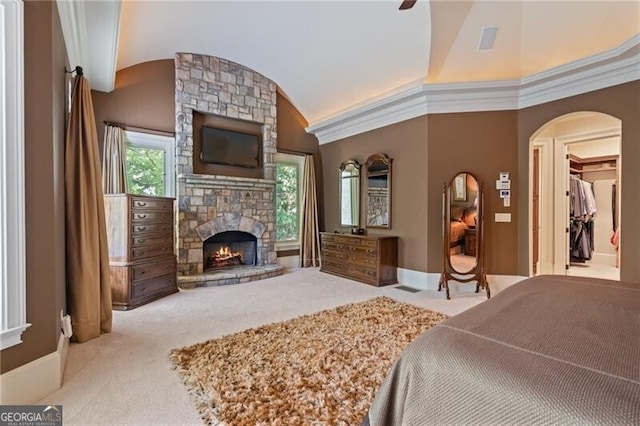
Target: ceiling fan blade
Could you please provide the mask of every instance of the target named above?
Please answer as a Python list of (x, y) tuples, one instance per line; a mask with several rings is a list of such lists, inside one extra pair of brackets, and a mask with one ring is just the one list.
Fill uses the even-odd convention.
[(412, 8), (415, 4), (417, 0), (404, 0), (401, 4), (399, 8), (399, 10), (404, 10)]

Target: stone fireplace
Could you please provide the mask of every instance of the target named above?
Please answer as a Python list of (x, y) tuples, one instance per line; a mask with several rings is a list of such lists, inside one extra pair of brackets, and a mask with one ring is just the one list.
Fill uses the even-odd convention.
[[(175, 57), (176, 73), (176, 131), (178, 226), (178, 280), (181, 287), (230, 284), (264, 278), (282, 273), (282, 268), (278, 266), (275, 247), (275, 173), (276, 133), (276, 83), (249, 68), (220, 58), (178, 52)], [(194, 133), (199, 131), (194, 124), (194, 112), (219, 119), (243, 120), (254, 125), (260, 124), (262, 133), (262, 166), (259, 178), (243, 176), (242, 169), (230, 169), (228, 174), (194, 174)], [(250, 265), (243, 260), (240, 265), (211, 268), (211, 250), (222, 232), (235, 236), (248, 234), (254, 245), (253, 260)]]

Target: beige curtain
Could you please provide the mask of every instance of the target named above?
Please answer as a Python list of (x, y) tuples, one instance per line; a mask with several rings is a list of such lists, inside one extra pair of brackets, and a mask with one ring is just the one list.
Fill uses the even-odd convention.
[(109, 125), (105, 127), (103, 144), (102, 181), (103, 190), (105, 194), (122, 193), (127, 193), (127, 186), (125, 166), (125, 150), (124, 131), (119, 127)]
[(302, 225), (300, 252), (300, 267), (314, 267), (319, 266), (320, 258), (320, 248), (318, 219), (317, 198), (315, 175), (313, 159), (312, 155), (305, 155), (304, 164), (302, 194)]
[(84, 342), (111, 331), (112, 312), (111, 307), (111, 295), (104, 204), (100, 173), (99, 152), (93, 106), (88, 82), (80, 73), (75, 80), (65, 146), (66, 269), (68, 288), (69, 312), (72, 319), (73, 341)]

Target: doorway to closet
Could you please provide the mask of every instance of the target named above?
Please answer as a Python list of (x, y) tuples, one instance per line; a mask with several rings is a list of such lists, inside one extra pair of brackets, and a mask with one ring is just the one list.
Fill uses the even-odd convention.
[(619, 237), (612, 242), (615, 231), (620, 229), (620, 219), (621, 121), (609, 115), (595, 112), (577, 112), (558, 117), (543, 125), (530, 139), (529, 166), (530, 252), (530, 275), (555, 274), (595, 277), (619, 280)]

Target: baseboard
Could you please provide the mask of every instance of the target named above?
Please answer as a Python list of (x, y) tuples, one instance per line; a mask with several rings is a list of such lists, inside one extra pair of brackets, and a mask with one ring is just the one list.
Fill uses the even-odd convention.
[[(405, 286), (422, 290), (437, 290), (441, 273), (429, 273), (402, 268), (398, 268), (398, 281)], [(489, 284), (492, 294), (496, 294), (513, 284), (514, 284), (528, 277), (514, 275), (487, 275), (487, 280)], [(452, 291), (475, 291), (475, 286), (468, 283), (464, 283), (450, 282), (449, 286)]]
[(298, 255), (293, 256), (277, 257), (277, 264), (284, 267), (288, 269), (296, 268), (299, 267), (299, 255)]
[(0, 375), (0, 405), (22, 405), (33, 404), (52, 393), (60, 389), (69, 347), (69, 340), (61, 333), (56, 351)]
[(615, 254), (593, 252), (591, 262), (593, 264), (604, 265), (608, 266), (615, 267), (616, 258)]

